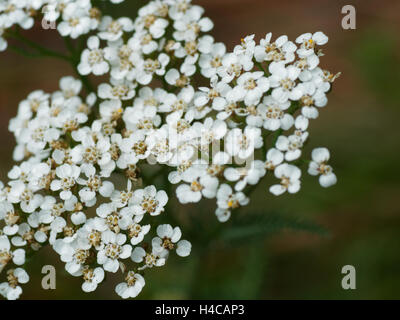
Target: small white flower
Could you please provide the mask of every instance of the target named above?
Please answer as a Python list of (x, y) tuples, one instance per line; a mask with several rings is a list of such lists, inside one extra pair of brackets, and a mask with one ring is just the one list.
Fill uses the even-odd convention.
[(200, 131), (200, 147), (204, 151), (208, 153), (209, 145), (222, 139), (226, 135), (227, 131), (227, 126), (225, 122), (220, 120), (213, 120), (210, 116), (203, 121), (203, 124), (200, 126), (196, 126), (196, 122), (194, 125), (199, 133)]
[(122, 152), (119, 163), (121, 164), (125, 164), (125, 166), (137, 164), (136, 163), (140, 160), (146, 159), (150, 154), (152, 146), (150, 144), (150, 140), (143, 130), (139, 130), (132, 133), (128, 138), (124, 138), (121, 142), (120, 148)]
[[(143, 19), (146, 27), (154, 39), (158, 39), (162, 37), (165, 33), (166, 28), (169, 24), (167, 20), (162, 18), (156, 17), (152, 17), (148, 16)], [(146, 18), (150, 20), (146, 21)], [(155, 18), (153, 22), (152, 19)]]
[(34, 212), (41, 204), (43, 200), (42, 195), (33, 192), (36, 191), (29, 188), (30, 187), (19, 180), (15, 180), (8, 182), (11, 188), (7, 195), (7, 200), (11, 203), (19, 203), (23, 212), (30, 213)]
[(194, 101), (194, 105), (195, 105), (197, 109), (203, 109), (207, 104), (211, 103), (211, 108), (215, 110), (219, 111), (223, 110), (226, 106), (227, 102), (225, 98), (227, 94), (231, 91), (231, 87), (223, 82), (217, 82), (215, 77), (211, 81), (211, 88), (200, 87), (199, 89), (200, 91), (196, 93)]
[(114, 99), (112, 100), (107, 100), (101, 103), (100, 106), (100, 114), (103, 119), (110, 120), (117, 120), (122, 116), (123, 112), (122, 104), (121, 100), (118, 100)]
[(199, 61), (199, 66), (201, 67), (201, 71), (202, 75), (208, 78), (211, 78), (217, 74), (217, 72), (218, 68), (222, 66), (222, 60), (226, 52), (226, 48), (224, 44), (222, 43), (216, 43), (212, 45), (212, 46), (210, 53), (204, 54), (201, 55)]
[[(155, 108), (150, 107), (148, 108), (142, 107), (134, 103), (135, 107), (127, 107), (124, 112), (123, 119), (126, 124), (126, 128), (135, 135), (135, 131), (141, 130), (141, 134), (136, 134), (136, 136), (143, 135), (143, 134), (147, 135), (146, 139), (148, 143), (148, 146), (152, 146), (152, 142), (151, 142), (154, 131), (154, 129), (160, 125), (161, 121), (161, 117), (155, 112)], [(146, 152), (145, 156), (149, 155)]]
[(275, 170), (276, 167), (283, 162), (284, 158), (284, 154), (280, 151), (278, 149), (272, 148), (270, 149), (269, 149), (266, 155), (265, 167), (266, 169), (271, 171)]
[(69, 99), (76, 96), (80, 93), (82, 86), (82, 82), (70, 76), (67, 76), (60, 79), (59, 84), (60, 88), (65, 99)]
[(43, 201), (40, 206), (39, 219), (39, 223), (50, 224), (57, 217), (61, 215), (66, 210), (63, 202), (57, 202), (56, 198), (55, 198), (51, 196), (45, 196)]
[(167, 83), (173, 86), (179, 87), (183, 87), (182, 88), (188, 85), (189, 83), (189, 79), (183, 74), (182, 76), (180, 73), (177, 69), (173, 68), (173, 69), (168, 70), (164, 77)]
[(87, 44), (89, 49), (86, 49), (82, 52), (80, 64), (78, 66), (78, 70), (81, 75), (87, 75), (91, 73), (98, 76), (106, 73), (110, 70), (109, 64), (105, 61), (104, 57), (104, 53), (100, 46), (100, 42), (99, 38), (95, 36), (91, 36), (88, 40)]
[(89, 16), (86, 8), (76, 2), (69, 2), (63, 11), (62, 17), (63, 21), (58, 24), (57, 28), (59, 32), (63, 36), (69, 36), (74, 39), (78, 38), (80, 36), (89, 32), (91, 28), (91, 20)]
[[(27, 246), (28, 242), (26, 239), (28, 239), (33, 242), (36, 241), (39, 243), (44, 243), (47, 239), (47, 234), (44, 232), (39, 230), (38, 225), (37, 221), (36, 223), (32, 221), (33, 214), (31, 214), (29, 218), (31, 218), (29, 220), (30, 224), (26, 223), (23, 223), (19, 225), (18, 234), (14, 236), (11, 240), (12, 244), (17, 247)], [(36, 232), (32, 230), (31, 226), (37, 229), (38, 229)]]
[(192, 171), (188, 169), (193, 165), (193, 161), (182, 161), (177, 166), (177, 170), (175, 171), (171, 171), (168, 176), (169, 183), (176, 184), (184, 180), (190, 179), (192, 172)]
[(118, 80), (114, 78), (110, 79), (111, 84), (105, 83), (101, 84), (98, 88), (98, 96), (102, 99), (128, 100), (131, 100), (135, 95), (135, 91), (136, 85), (131, 82), (124, 80)]
[(122, 37), (124, 32), (131, 32), (134, 28), (132, 20), (128, 18), (123, 17), (115, 20), (108, 16), (104, 16), (101, 21), (99, 27), (99, 31), (98, 35), (100, 39), (110, 41), (115, 41)]
[(152, 81), (154, 73), (159, 76), (163, 76), (166, 72), (166, 68), (170, 60), (169, 56), (163, 53), (162, 53), (154, 60), (149, 58), (143, 61), (140, 67), (140, 71), (138, 73), (136, 77), (136, 81), (140, 84), (144, 85), (148, 85)]
[(108, 137), (103, 137), (100, 135), (94, 136), (93, 132), (89, 128), (85, 127), (73, 132), (72, 137), (77, 141), (82, 142), (72, 149), (70, 153), (71, 160), (75, 163), (97, 164), (101, 167), (106, 166), (111, 160), (111, 156), (110, 151), (111, 145), (110, 141)]
[(177, 95), (171, 93), (167, 94), (165, 98), (161, 103), (159, 110), (161, 112), (176, 112), (176, 111), (182, 114), (187, 111), (189, 104), (192, 100), (194, 96), (194, 90), (192, 86), (187, 86), (189, 87), (182, 88)]
[(320, 46), (325, 44), (328, 42), (328, 38), (324, 33), (319, 31), (313, 34), (309, 33), (305, 33), (301, 35), (296, 39), (296, 43), (297, 43), (301, 44), (301, 48), (298, 51), (299, 55), (305, 56), (314, 53), (314, 50), (317, 45)]
[(229, 220), (229, 219), (231, 215), (231, 210), (225, 209), (217, 208), (215, 212), (215, 214), (219, 222), (223, 223)]
[(318, 55), (315, 51), (317, 45), (320, 46), (325, 44), (328, 42), (328, 38), (323, 32), (317, 32), (313, 34), (307, 33), (301, 35), (296, 39), (296, 43), (302, 44), (301, 46), (297, 51), (298, 57), (305, 59), (307, 64), (307, 69), (311, 70), (317, 67), (319, 63), (319, 59)]
[(157, 226), (157, 237), (153, 238), (152, 242), (153, 248), (156, 252), (162, 256), (166, 256), (170, 250), (175, 249), (177, 254), (182, 257), (186, 257), (186, 256), (190, 255), (191, 249), (191, 243), (186, 240), (180, 240), (182, 235), (180, 228), (178, 227), (173, 228), (170, 224), (167, 224)]
[(86, 176), (87, 180), (82, 179), (78, 177), (77, 182), (85, 187), (79, 190), (79, 195), (83, 203), (88, 203), (92, 202), (92, 200), (96, 201), (96, 194), (97, 192), (104, 197), (110, 197), (114, 190), (114, 186), (112, 182), (108, 181), (103, 181), (100, 175), (96, 175), (96, 171), (95, 167), (91, 164), (82, 165), (81, 170)]
[(290, 106), (290, 102), (280, 103), (275, 100), (272, 96), (268, 96), (263, 99), (263, 103), (258, 105), (256, 110), (258, 114), (254, 115), (250, 114), (246, 119), (246, 122), (250, 125), (259, 127), (263, 126), (265, 130), (275, 131), (279, 129), (288, 130), (294, 123), (293, 116), (283, 111), (287, 110)]
[(297, 193), (300, 189), (300, 180), (301, 172), (299, 168), (295, 166), (285, 163), (278, 166), (274, 171), (275, 176), (279, 179), (281, 179), (281, 183), (274, 185), (269, 188), (270, 192), (277, 196), (283, 194), (286, 190), (290, 193)]
[(37, 154), (43, 151), (48, 143), (58, 140), (60, 136), (60, 132), (58, 129), (51, 127), (51, 120), (48, 115), (42, 115), (44, 116), (37, 117), (31, 120), (26, 127), (22, 129), (18, 138), (17, 142), (24, 144), (27, 150), (33, 154)]
[(206, 198), (215, 198), (219, 182), (217, 178), (206, 174), (204, 166), (202, 166), (199, 164), (194, 164), (191, 168), (187, 169), (190, 170), (184, 180), (186, 182), (190, 184), (182, 184), (176, 189), (176, 193), (179, 201), (182, 203), (195, 203), (200, 201), (203, 195)]
[(288, 161), (292, 161), (298, 159), (301, 155), (301, 149), (303, 146), (303, 142), (302, 138), (296, 135), (290, 135), (289, 137), (283, 136), (279, 136), (276, 142), (276, 148), (281, 151), (286, 153), (285, 154), (285, 159)]
[(14, 206), (10, 203), (7, 201), (4, 201), (0, 202), (0, 221), (4, 221), (5, 225), (2, 229), (5, 235), (10, 236), (14, 235), (18, 232), (19, 228), (18, 222), (20, 222), (20, 215), (14, 210)]
[(26, 250), (22, 249), (11, 250), (11, 244), (7, 236), (3, 235), (4, 236), (0, 236), (0, 271), (11, 261), (16, 265), (20, 266), (24, 264), (25, 262), (25, 251)]
[(54, 250), (60, 255), (60, 260), (67, 264), (65, 266), (66, 271), (72, 275), (80, 275), (83, 267), (88, 259), (90, 255), (90, 245), (88, 241), (74, 241), (67, 243), (61, 239), (57, 239), (53, 245)]
[(122, 80), (126, 79), (132, 82), (135, 78), (137, 70), (136, 69), (136, 64), (141, 63), (142, 59), (139, 53), (133, 50), (129, 44), (124, 44), (123, 40), (120, 39), (114, 42), (109, 42), (107, 46), (103, 50), (105, 60), (109, 61), (111, 67), (111, 71), (110, 73), (112, 77), (118, 80)]
[(131, 180), (128, 180), (127, 185), (127, 189), (122, 191), (114, 190), (114, 191), (111, 196), (111, 199), (113, 203), (117, 208), (121, 208), (126, 206), (129, 202), (131, 199), (133, 193), (132, 190), (132, 184)]
[(164, 207), (168, 201), (168, 197), (165, 191), (160, 189), (158, 192), (154, 186), (147, 186), (146, 188), (142, 189), (135, 190), (135, 191), (130, 202), (130, 206), (132, 206), (135, 215), (143, 215), (147, 213), (153, 216), (158, 215), (164, 211)]
[(293, 61), (295, 58), (294, 52), (297, 50), (296, 46), (292, 41), (288, 41), (288, 37), (284, 35), (277, 38), (275, 42), (271, 42), (272, 33), (268, 33), (265, 38), (260, 40), (260, 45), (256, 46), (254, 55), (257, 62), (270, 61), (274, 61), (271, 63), (282, 62), (282, 61), (286, 64)]
[(222, 65), (217, 70), (218, 75), (220, 76), (222, 81), (226, 83), (230, 83), (233, 79), (237, 78), (241, 75), (243, 70), (247, 72), (253, 69), (254, 64), (252, 61), (251, 57), (245, 55), (239, 56), (232, 53), (228, 53), (223, 57), (222, 61)]
[[(50, 230), (49, 243), (53, 245), (57, 240), (58, 233), (64, 232), (63, 231), (67, 224), (64, 218), (59, 216), (58, 216), (51, 222), (50, 226)], [(73, 241), (75, 238), (76, 233), (75, 233), (71, 236), (69, 236), (62, 239), (58, 239), (59, 240), (65, 243), (69, 243)]]
[(200, 7), (192, 7), (192, 10), (190, 10), (184, 15), (180, 19), (176, 19), (174, 23), (174, 27), (176, 31), (174, 32), (173, 37), (178, 41), (192, 41), (196, 39), (199, 31), (206, 32), (210, 31), (213, 27), (213, 22), (209, 18), (205, 17), (201, 18), (202, 10), (198, 9)]
[(254, 54), (254, 52), (256, 44), (254, 40), (254, 35), (255, 34), (247, 36), (245, 38), (241, 40), (241, 44), (240, 45), (236, 45), (234, 49), (234, 53), (237, 55), (251, 56), (251, 58)]
[(131, 239), (130, 241), (132, 245), (136, 245), (143, 241), (144, 237), (150, 230), (150, 225), (141, 225), (135, 222), (132, 222), (127, 228), (129, 235)]
[(151, 153), (147, 161), (150, 163), (154, 163), (154, 162), (162, 164), (166, 163), (172, 158), (173, 154), (172, 150), (170, 150), (169, 145), (168, 135), (168, 131), (166, 125), (155, 132), (149, 137), (150, 143), (152, 146)]
[(133, 37), (128, 40), (128, 46), (132, 49), (136, 51), (142, 51), (143, 54), (148, 55), (152, 53), (158, 49), (159, 45), (159, 44), (147, 31), (143, 30), (136, 30), (133, 36)]
[(315, 148), (312, 152), (312, 160), (309, 165), (308, 172), (312, 176), (320, 175), (319, 182), (322, 187), (329, 187), (337, 183), (337, 179), (335, 174), (334, 174), (331, 166), (326, 163), (329, 161), (330, 155), (328, 148)]

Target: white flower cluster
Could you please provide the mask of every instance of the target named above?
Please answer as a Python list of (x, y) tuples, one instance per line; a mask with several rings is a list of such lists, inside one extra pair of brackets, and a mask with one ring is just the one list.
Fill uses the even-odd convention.
[[(13, 167), (8, 174), (10, 180), (7, 186), (1, 185), (0, 198), (0, 219), (3, 223), (0, 239), (0, 269), (6, 267), (11, 260), (17, 266), (24, 265), (26, 252), (37, 250), (48, 242), (60, 256), (61, 260), (66, 263), (66, 269), (72, 276), (83, 276), (82, 289), (87, 292), (94, 291), (104, 277), (104, 271), (116, 273), (120, 268), (126, 275), (125, 282), (118, 285), (115, 291), (124, 298), (137, 296), (144, 284), (144, 278), (139, 272), (148, 267), (164, 265), (170, 251), (176, 249), (177, 254), (184, 257), (190, 254), (191, 244), (181, 238), (180, 227), (173, 228), (169, 225), (160, 225), (152, 242), (152, 248), (147, 254), (142, 247), (135, 247), (143, 242), (151, 227), (150, 217), (160, 215), (169, 199), (165, 191), (157, 191), (154, 185), (133, 189), (139, 178), (136, 164), (144, 155), (145, 146), (138, 135), (126, 137), (116, 133), (111, 124), (108, 129), (95, 120), (91, 127), (87, 126), (97, 98), (93, 93), (84, 100), (79, 97), (81, 82), (71, 77), (66, 77), (60, 80), (60, 90), (50, 95), (37, 90), (20, 103), (17, 117), (11, 120), (9, 128), (15, 135), (17, 142), (13, 158), (21, 163)], [(18, 285), (27, 279), (23, 269), (10, 269), (7, 282), (0, 285), (0, 293), (9, 299), (17, 298), (22, 291)], [(125, 190), (120, 191), (115, 188), (110, 176), (118, 168), (123, 168), (129, 178)], [(101, 118), (116, 121), (121, 117), (122, 111), (110, 112), (103, 104), (100, 108)], [(135, 264), (134, 271), (128, 270), (123, 260), (128, 259)], [(91, 217), (89, 213), (93, 206), (95, 214)]]
[[(181, 228), (165, 224), (157, 225), (150, 249), (143, 245), (145, 237), (153, 228), (155, 217), (164, 212), (170, 193), (155, 188), (151, 178), (160, 177), (166, 180), (162, 188), (169, 189), (167, 185), (177, 185), (176, 195), (180, 203), (195, 203), (204, 198), (217, 200), (216, 216), (222, 222), (227, 221), (234, 209), (247, 205), (252, 188), (270, 171), (277, 179), (269, 188), (271, 194), (296, 193), (300, 188), (303, 147), (309, 138), (309, 121), (318, 117), (320, 109), (327, 105), (327, 94), (337, 76), (319, 67), (321, 48), (329, 39), (321, 32), (301, 35), (293, 42), (282, 36), (273, 41), (270, 33), (257, 44), (253, 35), (246, 37), (230, 52), (207, 33), (213, 26), (212, 20), (203, 16), (203, 9), (187, 0), (155, 0), (140, 9), (137, 19), (102, 17), (96, 29), (96, 35), (90, 36), (78, 67), (80, 75), (110, 75), (109, 81), (98, 86), (97, 92), (81, 97), (82, 82), (69, 76), (60, 80), (60, 90), (50, 95), (40, 91), (33, 92), (19, 106), (17, 117), (11, 120), (9, 127), (18, 142), (12, 157), (19, 163), (9, 173), (10, 182), (0, 190), (0, 221), (4, 222), (0, 244), (0, 270), (12, 262), (17, 266), (24, 265), (25, 251), (36, 250), (48, 242), (60, 256), (70, 274), (83, 277), (82, 290), (92, 292), (104, 278), (104, 272), (122, 271), (127, 277), (115, 289), (122, 298), (136, 297), (145, 284), (143, 276), (145, 269), (164, 265), (171, 249), (183, 257), (190, 255), (191, 243), (181, 239)], [(326, 188), (336, 183), (336, 177), (328, 163), (330, 155), (326, 148), (313, 149), (308, 171), (312, 175), (319, 175), (320, 184)], [(22, 291), (18, 284), (29, 280), (21, 267), (8, 271), (8, 282), (0, 285), (0, 293), (10, 299), (18, 297)], [(128, 180), (118, 191), (116, 177), (121, 174)], [(207, 85), (197, 87), (196, 81)]]
[[(101, 11), (92, 5), (91, 0), (0, 0), (0, 51), (4, 51), (7, 47), (7, 41), (4, 37), (5, 32), (15, 26), (18, 26), (24, 29), (31, 29), (34, 25), (35, 17), (39, 15), (48, 23), (58, 23), (57, 28), (61, 36), (68, 36), (74, 39), (91, 31), (97, 29), (101, 21)], [(125, 0), (102, 0), (114, 3), (120, 3)]]
[[(202, 198), (217, 198), (217, 216), (222, 222), (229, 218), (231, 209), (247, 204), (249, 200), (243, 192), (247, 185), (255, 185), (270, 170), (281, 182), (270, 187), (270, 191), (277, 196), (285, 192), (294, 193), (300, 189), (301, 170), (294, 164), (302, 155), (302, 149), (308, 138), (309, 121), (318, 117), (318, 109), (327, 106), (326, 95), (337, 76), (318, 67), (323, 46), (329, 39), (321, 32), (300, 35), (293, 43), (284, 35), (273, 41), (270, 33), (257, 44), (253, 35), (245, 38), (231, 53), (227, 53), (224, 44), (215, 42), (212, 36), (204, 34), (214, 26), (209, 19), (202, 17), (203, 9), (186, 1), (153, 1), (139, 11), (139, 17), (134, 21), (131, 36), (122, 38), (123, 32), (111, 34), (102, 31), (89, 39), (87, 48), (82, 54), (79, 70), (84, 76), (91, 73), (97, 75), (110, 74), (110, 83), (99, 86), (98, 96), (107, 101), (102, 103), (104, 113), (107, 105), (108, 114), (120, 110), (129, 136), (130, 143), (127, 148), (121, 147), (123, 154), (140, 140), (146, 148), (144, 157), (176, 168), (169, 175), (169, 181), (173, 184), (181, 183), (176, 191), (180, 203), (197, 202)], [(326, 163), (329, 157), (323, 156), (316, 169), (310, 170), (310, 174), (322, 174), (321, 185), (325, 187), (335, 184), (336, 178), (331, 169)], [(210, 80), (210, 86), (197, 89), (193, 87), (196, 71)], [(139, 155), (129, 154), (128, 158), (122, 155), (117, 166), (123, 169), (130, 159), (135, 162)], [(269, 134), (273, 133), (269, 148), (267, 147)], [(131, 103), (135, 90), (139, 94)], [(101, 40), (106, 41), (106, 47), (101, 47)], [(246, 162), (245, 168), (236, 164)], [(254, 160), (255, 155), (260, 156), (261, 160)], [(161, 84), (163, 88), (153, 89)]]

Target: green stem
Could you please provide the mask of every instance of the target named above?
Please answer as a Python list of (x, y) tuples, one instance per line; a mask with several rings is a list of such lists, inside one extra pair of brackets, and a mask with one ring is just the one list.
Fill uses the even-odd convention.
[(77, 75), (80, 79), (85, 87), (87, 91), (87, 93), (94, 92), (94, 88), (87, 77), (82, 75), (78, 73), (77, 67), (79, 63), (79, 54), (69, 38), (64, 38), (65, 44), (68, 50), (72, 54), (69, 56), (63, 54), (44, 47), (27, 38), (20, 34), (18, 28), (17, 31), (8, 31), (7, 35), (21, 42), (36, 51), (36, 53), (32, 53), (25, 50), (19, 47), (10, 45), (11, 49), (16, 52), (27, 57), (35, 57), (35, 58), (44, 56), (56, 58), (69, 62), (73, 67)]
[(260, 70), (260, 71), (264, 71), (262, 72), (266, 73), (264, 68), (263, 67), (261, 63), (256, 61), (255, 64)]
[(267, 65), (267, 69), (264, 68), (262, 63), (258, 62), (254, 60), (253, 60), (255, 65), (261, 70), (259, 71), (263, 71), (266, 77), (268, 77), (270, 75), (268, 69), (269, 64)]
[(72, 55), (74, 57), (76, 56), (75, 49), (75, 48), (72, 42), (71, 43), (71, 39), (67, 37), (63, 37), (64, 42), (66, 47), (68, 50)]
[(9, 44), (8, 48), (17, 53), (25, 57), (34, 58), (42, 57), (40, 55), (33, 53), (27, 51), (17, 46)]
[(44, 47), (27, 38), (23, 36), (18, 32), (10, 32), (9, 30), (8, 35), (9, 35), (15, 39), (19, 40), (20, 41), (38, 52), (40, 55), (45, 56), (57, 58), (71, 62), (71, 58), (67, 56), (52, 50)]

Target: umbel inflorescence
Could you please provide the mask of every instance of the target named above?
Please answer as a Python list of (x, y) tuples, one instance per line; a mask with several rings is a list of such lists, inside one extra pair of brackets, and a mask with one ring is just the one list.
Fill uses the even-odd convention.
[[(21, 285), (30, 280), (24, 268), (25, 256), (49, 244), (65, 263), (66, 270), (73, 276), (82, 278), (82, 289), (86, 292), (94, 291), (103, 280), (106, 272), (123, 272), (122, 282), (114, 289), (122, 298), (137, 297), (145, 284), (144, 275), (147, 268), (160, 267), (165, 264), (171, 251), (182, 257), (189, 256), (191, 243), (183, 239), (180, 227), (157, 223), (159, 216), (171, 214), (166, 208), (174, 184), (177, 199), (183, 204), (199, 202), (203, 198), (216, 199), (216, 217), (222, 222), (227, 221), (234, 210), (249, 203), (249, 194), (264, 176), (268, 176), (272, 195), (299, 192), (301, 175), (300, 164), (308, 163), (308, 173), (319, 177), (320, 184), (325, 188), (336, 183), (336, 177), (328, 163), (330, 155), (326, 148), (314, 148), (311, 161), (303, 159), (303, 147), (309, 138), (309, 121), (318, 118), (320, 109), (327, 105), (327, 94), (337, 76), (319, 67), (321, 48), (329, 39), (321, 32), (301, 34), (293, 43), (285, 35), (273, 40), (270, 32), (257, 44), (253, 35), (243, 38), (232, 52), (227, 52), (225, 45), (207, 34), (213, 27), (212, 20), (203, 16), (203, 9), (187, 0), (155, 0), (141, 8), (136, 19), (109, 17), (88, 1), (60, 0), (2, 0), (0, 4), (0, 49), (7, 49), (7, 35), (19, 26), (26, 29), (33, 26), (35, 16), (47, 5), (44, 16), (48, 21), (55, 21), (62, 37), (87, 38), (87, 47), (79, 54), (80, 58), (76, 66), (81, 79), (66, 76), (60, 80), (60, 90), (50, 94), (39, 90), (31, 93), (19, 106), (17, 116), (10, 121), (9, 127), (17, 142), (13, 155), (16, 164), (8, 174), (10, 181), (0, 190), (0, 270), (7, 280), (0, 284), (0, 294), (9, 299), (17, 299), (22, 292)], [(109, 75), (109, 81), (101, 84), (92, 93), (85, 77), (91, 74), (98, 76)], [(157, 189), (152, 182), (156, 176), (164, 179), (164, 186)], [(86, 95), (82, 93), (82, 85), (86, 85)]]

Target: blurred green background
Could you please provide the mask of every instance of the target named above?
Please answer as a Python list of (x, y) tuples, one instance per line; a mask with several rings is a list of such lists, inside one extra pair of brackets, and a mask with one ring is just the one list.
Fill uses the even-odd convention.
[[(251, 205), (231, 221), (220, 227), (213, 214), (213, 203), (206, 203), (201, 206), (174, 206), (175, 213), (179, 215), (185, 226), (183, 233), (194, 245), (191, 257), (184, 259), (171, 256), (166, 267), (146, 273), (147, 284), (139, 298), (146, 299), (168, 298), (173, 299), (197, 298), (204, 299), (400, 299), (400, 251), (399, 167), (400, 67), (399, 43), (400, 19), (400, 1), (361, 0), (349, 2), (340, 0), (281, 1), (257, 0), (193, 0), (206, 8), (206, 13), (215, 23), (213, 34), (217, 41), (224, 41), (230, 49), (245, 35), (255, 33), (258, 40), (271, 30), (275, 36), (286, 33), (292, 41), (301, 33), (321, 30), (330, 37), (321, 65), (333, 72), (343, 72), (329, 96), (329, 105), (320, 114), (320, 118), (311, 124), (311, 140), (305, 152), (310, 152), (313, 147), (326, 146), (331, 150), (332, 158), (331, 162), (338, 177), (338, 184), (330, 189), (322, 189), (314, 177), (304, 177), (301, 193), (274, 198), (268, 191), (269, 180), (260, 186), (253, 195)], [(0, 180), (7, 181), (7, 172), (12, 166), (11, 155), (14, 145), (14, 138), (7, 130), (9, 118), (15, 116), (18, 104), (33, 90), (40, 89), (51, 92), (58, 88), (58, 78), (74, 73), (65, 62), (45, 58), (32, 60), (8, 52), (0, 54), (0, 141), (2, 148), (0, 155)], [(31, 263), (32, 282), (24, 288), (23, 299), (113, 299), (118, 297), (113, 291), (116, 281), (114, 275), (93, 294), (83, 294), (80, 288), (81, 280), (67, 275), (57, 257), (45, 248)], [(55, 31), (42, 31), (38, 27), (26, 34), (43, 44), (58, 50), (64, 50), (63, 43)], [(52, 291), (41, 290), (41, 266), (51, 263), (57, 267), (57, 289)], [(341, 8), (348, 3), (354, 5), (357, 11), (357, 30), (343, 30), (341, 26)], [(348, 264), (355, 266), (357, 271), (357, 290), (346, 290), (341, 289), (342, 267)], [(129, 0), (115, 8), (114, 14), (136, 16), (136, 7), (146, 2), (142, 0)], [(244, 224), (252, 237), (242, 237), (234, 231)], [(206, 243), (210, 233), (219, 235), (210, 243)]]

